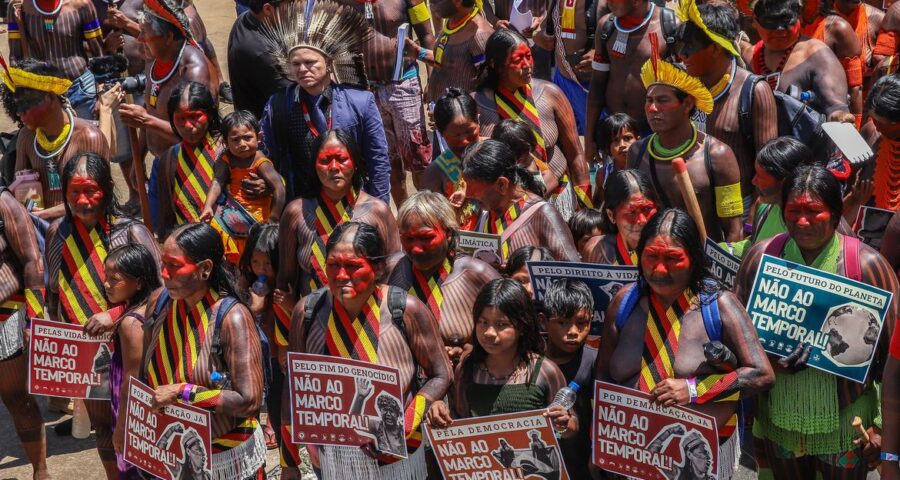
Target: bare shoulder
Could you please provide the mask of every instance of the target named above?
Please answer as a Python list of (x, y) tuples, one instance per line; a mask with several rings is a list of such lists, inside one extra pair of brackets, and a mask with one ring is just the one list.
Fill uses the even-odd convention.
[(472, 280), (478, 283), (486, 283), (495, 278), (499, 278), (499, 274), (493, 267), (482, 261), (469, 256), (459, 256), (454, 262), (454, 269), (460, 269), (463, 275)]

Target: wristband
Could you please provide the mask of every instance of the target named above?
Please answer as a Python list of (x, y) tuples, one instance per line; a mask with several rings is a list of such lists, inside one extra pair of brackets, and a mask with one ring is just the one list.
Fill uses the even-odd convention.
[(692, 377), (687, 379), (686, 378), (686, 382), (688, 387), (690, 399), (690, 403), (695, 404), (698, 396), (696, 381), (696, 377)]
[[(426, 59), (427, 51), (425, 48), (420, 48), (419, 55), (418, 53), (417, 59), (421, 61), (423, 61)], [(425, 3), (421, 4), (424, 5), (424, 4)]]
[(880, 457), (882, 461), (895, 462), (900, 461), (900, 455), (899, 455), (895, 453), (881, 452)]
[(186, 403), (190, 403), (190, 398), (194, 385), (187, 383), (182, 386), (181, 392), (181, 396), (182, 400)]

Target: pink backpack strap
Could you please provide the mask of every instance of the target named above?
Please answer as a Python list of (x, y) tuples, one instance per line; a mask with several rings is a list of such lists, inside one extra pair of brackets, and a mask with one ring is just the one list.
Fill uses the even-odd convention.
[(860, 247), (860, 242), (857, 237), (843, 235), (843, 252), (845, 276), (850, 279), (857, 281), (862, 281), (859, 253)]
[(784, 232), (774, 236), (766, 247), (764, 253), (768, 255), (777, 257), (781, 257), (785, 246), (789, 236), (788, 232)]

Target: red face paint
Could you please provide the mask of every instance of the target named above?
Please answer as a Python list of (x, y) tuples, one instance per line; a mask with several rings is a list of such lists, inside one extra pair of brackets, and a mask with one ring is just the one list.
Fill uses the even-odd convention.
[(769, 29), (757, 24), (757, 31), (766, 46), (774, 50), (785, 50), (791, 47), (799, 39), (801, 27), (801, 22), (798, 20), (786, 29)]
[(192, 129), (195, 128), (203, 128), (207, 125), (208, 117), (204, 111), (200, 110), (179, 110), (173, 114), (173, 121), (175, 125), (184, 128)]
[(316, 170), (322, 175), (327, 176), (332, 173), (340, 173), (347, 177), (352, 176), (354, 169), (354, 164), (349, 152), (345, 146), (325, 146), (319, 151), (316, 161)]
[(512, 69), (521, 70), (529, 69), (533, 67), (533, 60), (531, 51), (527, 43), (524, 42), (517, 45), (510, 54), (507, 62), (507, 66)]
[(641, 265), (646, 275), (653, 279), (662, 279), (676, 274), (688, 272), (691, 266), (691, 261), (687, 252), (684, 248), (675, 246), (669, 242), (664, 241), (662, 237), (656, 237), (653, 241), (646, 245), (642, 253), (640, 260)]
[(891, 140), (900, 140), (900, 121), (890, 121), (876, 114), (872, 113), (870, 116), (872, 119), (874, 125), (878, 132), (885, 137)]
[(680, 49), (679, 57), (681, 58), (687, 70), (688, 74), (697, 77), (704, 75), (713, 67), (714, 63), (713, 57), (715, 49), (708, 46), (697, 49), (692, 49), (686, 46)]
[(625, 203), (618, 208), (615, 213), (618, 225), (620, 218), (628, 223), (633, 224), (645, 225), (657, 211), (656, 204), (642, 197), (642, 199)]
[(24, 124), (33, 130), (38, 127), (43, 120), (50, 112), (52, 108), (49, 97), (45, 97), (42, 101), (28, 105), (24, 102), (20, 105), (17, 104), (17, 108), (20, 118)]
[(781, 181), (776, 178), (758, 164), (755, 164), (755, 175), (752, 183), (761, 190), (771, 190), (780, 187)]
[(71, 208), (79, 208), (96, 209), (101, 205), (104, 197), (104, 192), (96, 181), (90, 178), (79, 175), (76, 175), (70, 180), (66, 194), (67, 201)]
[(197, 269), (197, 264), (186, 256), (180, 256), (170, 255), (163, 253), (161, 260), (162, 260), (162, 264), (161, 275), (164, 280), (170, 280), (176, 277), (193, 274)]
[(812, 227), (831, 223), (832, 215), (827, 206), (819, 199), (813, 197), (807, 193), (803, 193), (800, 195), (788, 200), (784, 210), (784, 217), (787, 222), (801, 228)]
[(445, 230), (439, 226), (433, 227), (421, 224), (417, 226), (410, 226), (404, 229), (401, 233), (401, 243), (404, 250), (414, 259), (425, 257), (432, 258), (440, 254), (444, 254), (444, 249), (446, 245), (447, 235)]
[(326, 259), (326, 275), (332, 288), (337, 289), (347, 297), (354, 298), (367, 291), (376, 283), (376, 275), (371, 263), (367, 259), (353, 254), (333, 253)]

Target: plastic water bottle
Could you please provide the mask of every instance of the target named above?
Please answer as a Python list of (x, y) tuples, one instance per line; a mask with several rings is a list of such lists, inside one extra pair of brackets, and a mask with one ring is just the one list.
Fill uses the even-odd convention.
[(227, 389), (230, 385), (230, 380), (228, 374), (222, 372), (214, 371), (210, 373), (210, 381), (212, 384), (214, 389), (222, 390)]
[(578, 383), (573, 381), (568, 384), (568, 386), (561, 389), (556, 393), (550, 406), (554, 406), (557, 405), (562, 407), (567, 410), (573, 407), (575, 405), (577, 393), (580, 387)]
[(265, 297), (269, 292), (269, 287), (267, 282), (268, 278), (266, 275), (259, 275), (256, 280), (251, 286), (251, 291), (258, 296)]

